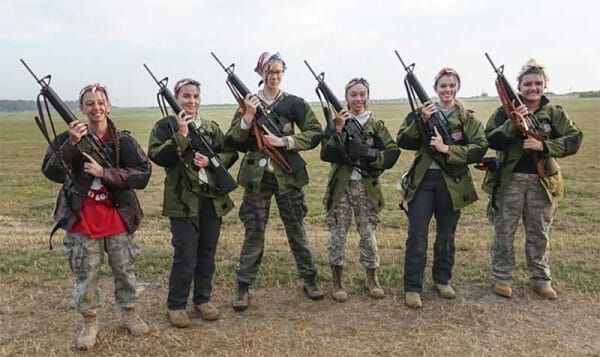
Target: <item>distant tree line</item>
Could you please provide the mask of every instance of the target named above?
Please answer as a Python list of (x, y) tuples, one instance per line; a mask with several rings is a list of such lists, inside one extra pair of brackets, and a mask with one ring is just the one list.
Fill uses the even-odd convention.
[(588, 91), (586, 92), (580, 92), (579, 95), (580, 98), (596, 98), (600, 97), (600, 91)]
[[(0, 112), (14, 112), (33, 111), (37, 110), (37, 106), (36, 101), (32, 100), (0, 100)], [(76, 110), (78, 107), (78, 102), (74, 101), (65, 101), (66, 103), (71, 109)]]

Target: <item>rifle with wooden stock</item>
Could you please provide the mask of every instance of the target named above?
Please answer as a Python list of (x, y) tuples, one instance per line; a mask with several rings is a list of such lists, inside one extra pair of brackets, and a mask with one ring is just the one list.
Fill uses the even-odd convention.
[[(484, 53), (497, 76), (495, 81), (495, 85), (503, 108), (506, 114), (512, 121), (523, 137), (532, 137), (543, 142), (546, 138), (541, 124), (533, 112), (523, 115), (516, 111), (516, 108), (524, 104), (521, 99), (516, 93), (504, 75), (504, 65), (496, 67), (488, 53)], [(557, 160), (552, 157), (546, 156), (539, 152), (535, 151), (529, 151), (532, 155), (538, 176), (542, 178), (552, 176), (558, 173), (559, 167)]]
[[(289, 174), (295, 174), (305, 167), (306, 163), (297, 151), (289, 151), (279, 147), (272, 146), (264, 137), (268, 131), (279, 137), (284, 137), (285, 135), (282, 130), (281, 120), (277, 114), (262, 103), (256, 109), (255, 119), (252, 124), (251, 130), (256, 142), (258, 149)], [(244, 102), (244, 98), (251, 93), (247, 87), (234, 72), (235, 66), (234, 62), (226, 68), (215, 54), (212, 52), (210, 53), (227, 75), (226, 83), (243, 112), (245, 107)]]

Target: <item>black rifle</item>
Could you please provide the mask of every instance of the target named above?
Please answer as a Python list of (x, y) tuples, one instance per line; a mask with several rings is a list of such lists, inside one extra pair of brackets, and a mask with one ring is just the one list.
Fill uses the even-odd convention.
[[(303, 169), (307, 164), (297, 151), (288, 151), (282, 148), (262, 146), (262, 144), (258, 147), (263, 151), (284, 170), (291, 174), (295, 174)], [(281, 120), (277, 114), (271, 110), (262, 102), (256, 109), (255, 121), (263, 135), (267, 130), (276, 136), (281, 137), (285, 136), (281, 127)], [(212, 56), (226, 73), (227, 77), (226, 83), (240, 106), (243, 107), (243, 101), (246, 96), (251, 93), (250, 91), (234, 72), (235, 66), (234, 62), (226, 68), (215, 54), (211, 52)], [(256, 138), (257, 142), (262, 139)]]
[(456, 178), (462, 176), (468, 169), (464, 166), (451, 166), (445, 162), (445, 158), (441, 157), (439, 152), (429, 144), (431, 137), (435, 135), (434, 127), (442, 138), (444, 144), (449, 145), (453, 144), (454, 140), (448, 131), (448, 121), (445, 115), (441, 112), (437, 111), (426, 121), (418, 114), (417, 99), (422, 105), (427, 102), (431, 102), (431, 99), (426, 92), (414, 73), (415, 62), (408, 66), (404, 63), (398, 52), (394, 51), (401, 63), (407, 74), (404, 79), (404, 84), (407, 92), (407, 96), (412, 110), (415, 115), (423, 143), (432, 159), (449, 175)]
[[(50, 86), (51, 74), (39, 79), (22, 58), (20, 61), (41, 87), (40, 92), (36, 98), (36, 102), (39, 115), (34, 118), (35, 121), (42, 134), (55, 154), (59, 155), (60, 151), (55, 141), (50, 138), (47, 127), (43, 108), (46, 111), (53, 135), (55, 140), (57, 136), (48, 103), (50, 103), (67, 125), (78, 119), (66, 104)], [(76, 146), (80, 152), (85, 153), (93, 157), (95, 161), (104, 167), (114, 167), (110, 160), (112, 152), (110, 148), (103, 144), (101, 140), (93, 133), (87, 133)], [(61, 158), (61, 162), (66, 175), (73, 180), (73, 174)]]
[[(216, 186), (219, 193), (226, 194), (232, 191), (238, 186), (236, 181), (231, 175), (209, 143), (206, 139), (204, 134), (199, 127), (197, 127), (195, 122), (191, 121), (188, 124), (189, 131), (188, 138), (194, 151), (198, 152), (205, 156), (209, 159), (209, 164), (216, 177)], [(165, 101), (168, 103), (176, 116), (180, 113), (183, 109), (171, 91), (167, 86), (169, 77), (165, 77), (159, 81), (154, 75), (146, 64), (142, 64), (159, 87), (157, 95), (157, 100), (163, 116), (167, 116), (168, 112)], [(174, 133), (172, 126), (171, 131)]]
[[(332, 90), (329, 88), (324, 79), (325, 74), (322, 71), (318, 76), (313, 70), (306, 60), (303, 61), (318, 83), (315, 91), (321, 103), (327, 123), (327, 129), (325, 133), (327, 135), (335, 131), (335, 125), (333, 121), (331, 107), (338, 113), (344, 109)], [(348, 140), (354, 141), (367, 146), (367, 139), (364, 135), (362, 126), (353, 115), (347, 119), (342, 130), (346, 133)], [(353, 166), (368, 172), (370, 176), (377, 177), (382, 171), (370, 168), (369, 164), (357, 158), (353, 158), (346, 154)], [(325, 101), (327, 105), (323, 102)]]

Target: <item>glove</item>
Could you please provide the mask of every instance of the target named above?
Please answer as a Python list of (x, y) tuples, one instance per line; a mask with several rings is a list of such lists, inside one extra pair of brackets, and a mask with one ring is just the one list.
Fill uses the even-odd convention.
[(347, 145), (349, 155), (351, 159), (356, 160), (363, 160), (367, 162), (372, 162), (376, 160), (378, 151), (377, 149), (371, 148), (367, 145), (354, 140), (350, 140)]

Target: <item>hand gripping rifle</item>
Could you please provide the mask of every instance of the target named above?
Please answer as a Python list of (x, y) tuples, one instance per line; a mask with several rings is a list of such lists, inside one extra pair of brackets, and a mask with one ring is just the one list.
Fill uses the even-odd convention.
[[(194, 151), (206, 156), (209, 160), (209, 166), (216, 176), (216, 186), (219, 193), (226, 194), (232, 191), (238, 186), (236, 181), (231, 175), (209, 143), (200, 128), (196, 126), (195, 122), (188, 122), (189, 133), (188, 136), (191, 146)], [(183, 109), (172, 92), (167, 86), (169, 77), (165, 77), (159, 81), (154, 75), (147, 65), (142, 64), (159, 87), (157, 95), (157, 101), (163, 115), (167, 117), (168, 111), (166, 105), (168, 103), (175, 115), (178, 115)], [(172, 126), (170, 130), (174, 133)]]
[[(266, 140), (264, 136), (268, 131), (279, 137), (285, 136), (281, 128), (281, 121), (277, 114), (261, 102), (256, 111), (256, 116), (251, 129), (259, 150), (280, 166), (285, 171), (289, 174), (295, 174), (305, 167), (306, 163), (297, 151), (286, 151), (284, 148), (274, 147)], [(234, 72), (235, 66), (232, 62), (227, 68), (212, 51), (211, 54), (227, 75), (226, 83), (242, 110), (244, 109), (244, 98), (251, 92)]]
[[(429, 145), (430, 139), (435, 133), (434, 128), (436, 128), (445, 145), (449, 145), (453, 144), (454, 140), (448, 132), (448, 121), (445, 115), (441, 111), (437, 111), (426, 121), (419, 115), (415, 115), (423, 143), (427, 147), (427, 151), (432, 158), (446, 173), (455, 178), (460, 177), (466, 172), (467, 168), (460, 166), (451, 166), (445, 162), (445, 158), (441, 157), (439, 152)], [(431, 99), (426, 92), (414, 73), (415, 62), (407, 66), (399, 55), (398, 51), (394, 51), (401, 63), (407, 73), (404, 79), (404, 83), (411, 108), (414, 114), (418, 113), (417, 99), (422, 105), (427, 102), (431, 102)]]
[[(331, 106), (336, 113), (342, 112), (343, 108), (340, 102), (324, 80), (324, 71), (317, 75), (307, 61), (303, 60), (305, 64), (318, 83), (315, 91), (321, 103), (327, 124), (326, 135), (335, 131), (335, 125), (333, 121)], [(342, 130), (346, 133), (348, 140), (355, 141), (363, 145), (367, 145), (367, 139), (364, 135), (362, 126), (353, 115), (345, 123)], [(377, 177), (382, 171), (370, 168), (368, 163), (363, 162), (363, 160), (351, 158), (344, 150), (345, 154), (354, 166), (360, 170), (364, 170), (368, 172), (369, 176)]]
[[(44, 114), (44, 108), (48, 118), (52, 131), (54, 139), (57, 137), (48, 102), (50, 103), (67, 125), (78, 119), (66, 104), (50, 86), (51, 78), (50, 74), (40, 79), (33, 72), (23, 59), (19, 60), (42, 88), (36, 99), (38, 114), (34, 119), (42, 134), (48, 143), (52, 151), (60, 157), (60, 150), (55, 141), (50, 138)], [(112, 150), (108, 147), (93, 133), (87, 133), (76, 146), (80, 152), (88, 154), (103, 167), (114, 167), (110, 159)], [(64, 162), (61, 157), (61, 161), (65, 174), (73, 181), (74, 175), (72, 171)]]
[[(519, 131), (522, 133), (523, 137), (532, 137), (540, 141), (545, 140), (544, 132), (541, 124), (533, 113), (528, 113), (524, 116), (516, 111), (516, 108), (524, 104), (521, 99), (516, 93), (504, 75), (504, 65), (496, 67), (488, 53), (484, 53), (497, 76), (495, 84), (502, 106), (506, 114), (513, 122)], [(547, 177), (555, 175), (559, 169), (558, 163), (555, 158), (541, 155), (538, 152), (530, 151), (532, 154), (537, 173), (539, 177)]]

